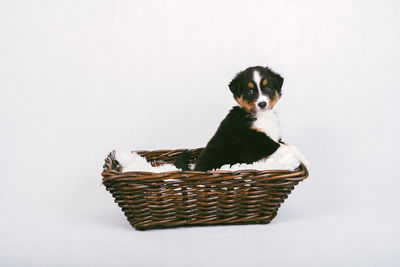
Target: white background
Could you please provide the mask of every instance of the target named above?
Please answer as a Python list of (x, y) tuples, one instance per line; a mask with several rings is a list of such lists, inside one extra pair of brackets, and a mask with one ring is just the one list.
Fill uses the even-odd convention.
[[(400, 1), (88, 1), (0, 1), (0, 140), (1, 144), (0, 217), (0, 266), (358, 266), (400, 266), (399, 166)], [(285, 77), (283, 96), (277, 107), (285, 141), (299, 147), (311, 162), (310, 177), (298, 186), (281, 208), (275, 220), (270, 225), (229, 226), (182, 228), (141, 232), (133, 230), (102, 184), (100, 175), (104, 158), (114, 148), (132, 149), (189, 148), (204, 146), (234, 102), (226, 85), (237, 72), (252, 65), (268, 65)]]

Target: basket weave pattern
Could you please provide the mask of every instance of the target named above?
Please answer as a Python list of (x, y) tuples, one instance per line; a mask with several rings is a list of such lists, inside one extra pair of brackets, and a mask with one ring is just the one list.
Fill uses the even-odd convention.
[[(102, 173), (103, 183), (115, 199), (116, 203), (121, 207), (131, 225), (140, 231), (153, 228), (161, 228), (190, 225), (269, 223), (277, 214), (277, 210), (297, 184), (308, 176), (307, 168), (302, 165), (294, 171), (281, 170), (277, 171), (273, 170), (264, 171), (248, 170), (234, 171), (211, 171), (207, 172), (193, 171), (173, 171), (160, 173), (144, 172), (120, 172), (120, 167), (115, 159), (115, 153), (111, 152), (105, 160), (104, 168)], [(136, 151), (155, 166), (165, 163), (173, 163), (175, 158), (182, 153), (184, 149), (176, 150)], [(193, 150), (191, 161), (194, 162), (201, 151), (201, 148)]]

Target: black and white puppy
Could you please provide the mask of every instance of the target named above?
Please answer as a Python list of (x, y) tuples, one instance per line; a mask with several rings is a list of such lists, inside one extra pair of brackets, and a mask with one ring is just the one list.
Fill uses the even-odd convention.
[(245, 163), (249, 164), (268, 157), (278, 150), (281, 145), (281, 134), (279, 122), (273, 108), (282, 95), (281, 90), (284, 78), (267, 67), (255, 66), (238, 73), (230, 83), (229, 87), (239, 105), (232, 108), (227, 116), (221, 123), (217, 131), (200, 154), (197, 160), (194, 170), (199, 171), (205, 171), (219, 168), (224, 165), (229, 164)]

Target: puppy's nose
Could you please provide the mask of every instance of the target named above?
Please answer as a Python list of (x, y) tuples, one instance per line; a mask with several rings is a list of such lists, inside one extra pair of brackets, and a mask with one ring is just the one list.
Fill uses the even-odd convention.
[(264, 100), (263, 102), (258, 103), (258, 106), (261, 108), (265, 108), (267, 104)]

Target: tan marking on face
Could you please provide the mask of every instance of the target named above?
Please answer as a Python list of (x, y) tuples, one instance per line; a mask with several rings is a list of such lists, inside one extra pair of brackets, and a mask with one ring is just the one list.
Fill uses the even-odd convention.
[(268, 82), (267, 79), (264, 79), (262, 83), (263, 86), (266, 86)]
[(251, 82), (249, 82), (248, 85), (248, 87), (253, 89), (254, 88), (254, 84)]
[(250, 103), (243, 99), (243, 96), (239, 96), (241, 97), (235, 99), (237, 102), (249, 112), (253, 112), (256, 108), (255, 103), (256, 102)]
[(280, 98), (280, 97), (277, 91), (275, 93), (275, 97), (273, 99), (269, 99), (269, 107), (272, 108), (273, 108)]

